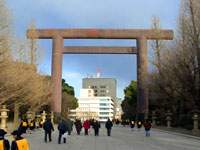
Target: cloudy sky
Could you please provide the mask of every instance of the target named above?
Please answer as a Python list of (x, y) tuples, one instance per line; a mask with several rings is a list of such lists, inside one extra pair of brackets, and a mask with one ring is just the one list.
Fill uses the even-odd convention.
[[(111, 29), (109, 28), (118, 29), (147, 29), (151, 28), (152, 20), (153, 16), (159, 16), (161, 23), (163, 29), (171, 29), (176, 30), (176, 25), (180, 4), (180, 0), (7, 0), (7, 5), (12, 11), (14, 19), (14, 29), (17, 35), (25, 37), (27, 27), (30, 21), (32, 20), (36, 22), (36, 28), (94, 28)], [(63, 60), (63, 71), (62, 76), (66, 81), (69, 84), (75, 88), (75, 94), (77, 98), (79, 95), (79, 91), (82, 86), (82, 78), (84, 78), (91, 74), (96, 75), (99, 67), (101, 70), (101, 78), (116, 78), (117, 82), (117, 96), (123, 99), (123, 89), (130, 84), (130, 80), (137, 80), (136, 65), (136, 55), (64, 55)], [(135, 40), (77, 40), (64, 40), (64, 46), (135, 46)], [(51, 70), (52, 40), (39, 40), (43, 54), (43, 60), (38, 68), (50, 76)]]

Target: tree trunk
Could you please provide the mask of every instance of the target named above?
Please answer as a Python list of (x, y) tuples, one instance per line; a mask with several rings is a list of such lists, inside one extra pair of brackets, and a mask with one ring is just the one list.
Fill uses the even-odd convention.
[(19, 122), (19, 104), (15, 103), (14, 106), (14, 124), (18, 124)]

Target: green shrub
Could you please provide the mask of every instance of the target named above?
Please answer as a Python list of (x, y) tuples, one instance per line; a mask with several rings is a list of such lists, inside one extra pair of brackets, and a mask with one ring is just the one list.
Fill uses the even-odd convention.
[(190, 128), (190, 126), (193, 126), (193, 122), (192, 115), (188, 114), (183, 114), (179, 116), (178, 123), (179, 126), (185, 128)]

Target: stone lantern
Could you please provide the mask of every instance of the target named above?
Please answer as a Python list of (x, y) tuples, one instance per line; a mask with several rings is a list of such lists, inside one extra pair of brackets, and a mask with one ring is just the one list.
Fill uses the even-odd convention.
[(155, 111), (153, 111), (152, 114), (152, 126), (155, 127), (156, 126), (156, 122), (157, 116)]
[(26, 113), (26, 117), (28, 122), (29, 125), (32, 119), (32, 113), (29, 109)]
[(195, 113), (193, 117), (194, 123), (193, 131), (198, 131), (199, 129), (198, 130), (199, 122), (199, 117), (198, 113)]
[(43, 123), (44, 123), (46, 119), (46, 115), (47, 115), (45, 111), (43, 111), (42, 115), (41, 113)]
[(52, 110), (51, 113), (51, 122), (54, 123), (54, 114)]
[(3, 108), (0, 110), (1, 114), (0, 119), (1, 117), (1, 129), (2, 129), (6, 130), (6, 120), (8, 117), (7, 112), (10, 110), (6, 109), (6, 105), (3, 105)]
[(167, 113), (166, 112), (167, 118), (166, 117), (167, 123), (167, 128), (171, 128), (171, 126), (172, 114), (169, 109)]

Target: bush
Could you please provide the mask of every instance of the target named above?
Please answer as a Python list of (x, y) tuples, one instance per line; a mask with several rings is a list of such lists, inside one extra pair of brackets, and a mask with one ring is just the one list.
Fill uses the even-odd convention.
[(182, 114), (181, 116), (180, 114), (178, 121), (178, 125), (181, 127), (190, 129), (191, 127), (192, 125), (193, 127), (193, 122), (192, 115), (188, 114)]
[(185, 128), (189, 130), (192, 130), (193, 129), (193, 125), (186, 125)]

